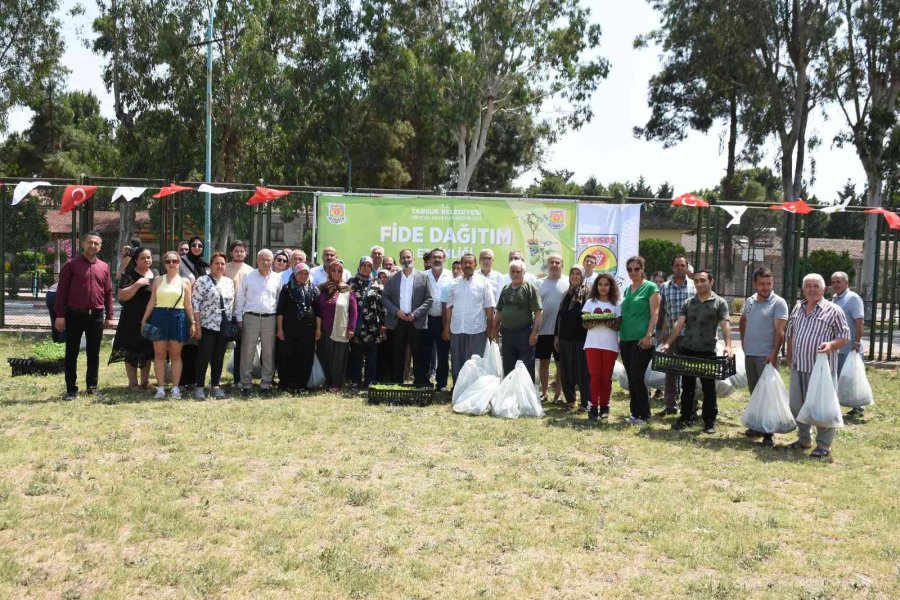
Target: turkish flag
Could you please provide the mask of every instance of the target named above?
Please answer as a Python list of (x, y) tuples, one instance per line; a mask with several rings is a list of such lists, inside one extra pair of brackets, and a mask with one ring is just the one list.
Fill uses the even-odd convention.
[(68, 185), (65, 189), (62, 199), (62, 203), (59, 215), (65, 214), (71, 211), (76, 207), (82, 204), (92, 197), (98, 188), (97, 186), (79, 185)]
[(863, 211), (868, 214), (883, 214), (888, 224), (890, 229), (900, 229), (900, 215), (883, 208), (875, 208)]
[(708, 202), (697, 196), (689, 193), (685, 193), (677, 197), (672, 200), (672, 205), (677, 206), (707, 208), (710, 206)]
[(814, 209), (802, 199), (797, 200), (780, 204), (770, 205), (769, 208), (773, 210), (783, 210), (787, 212), (798, 214), (810, 214)]
[(270, 188), (260, 187), (256, 186), (256, 193), (250, 197), (246, 204), (251, 205), (263, 204), (277, 199), (291, 193), (287, 190), (279, 190)]
[(186, 186), (181, 186), (173, 183), (169, 186), (162, 187), (158, 193), (152, 196), (156, 199), (165, 197), (179, 192), (186, 191), (192, 191), (193, 188)]

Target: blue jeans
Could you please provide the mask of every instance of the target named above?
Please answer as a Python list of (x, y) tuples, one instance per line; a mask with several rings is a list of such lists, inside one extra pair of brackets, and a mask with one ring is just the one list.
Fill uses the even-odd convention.
[(426, 329), (422, 331), (422, 342), (419, 349), (421, 364), (429, 364), (436, 345), (437, 361), (435, 374), (436, 388), (446, 388), (449, 374), (450, 342), (442, 340), (443, 324), (442, 317), (429, 315)]
[(529, 325), (525, 327), (517, 329), (510, 329), (501, 326), (501, 332), (502, 338), (501, 351), (504, 373), (504, 377), (513, 371), (517, 360), (522, 360), (533, 382), (535, 378), (535, 347), (529, 344), (529, 338), (533, 327)]

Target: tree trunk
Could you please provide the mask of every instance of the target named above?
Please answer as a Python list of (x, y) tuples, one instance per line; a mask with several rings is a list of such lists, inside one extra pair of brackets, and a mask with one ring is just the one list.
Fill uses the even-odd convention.
[(488, 131), (494, 115), (494, 96), (488, 96), (486, 106), (479, 113), (472, 134), (471, 140), (467, 140), (468, 127), (464, 124), (460, 124), (456, 130), (458, 158), (458, 172), (457, 191), (468, 191), (469, 185), (476, 168), (485, 151)]
[[(724, 200), (729, 201), (734, 200), (734, 178), (736, 166), (736, 148), (738, 132), (738, 110), (736, 93), (733, 91), (729, 101), (730, 114), (728, 148), (726, 174), (722, 184)], [(721, 229), (723, 249), (722, 256), (722, 272), (720, 280), (723, 274), (726, 280), (733, 281), (733, 237), (730, 229), (726, 227)]]
[[(876, 259), (877, 253), (880, 249), (876, 239), (878, 219), (883, 218), (880, 214), (866, 215), (863, 254), (863, 259), (861, 273), (858, 279), (858, 291), (865, 301), (873, 301), (874, 283), (877, 277), (876, 268)], [(866, 204), (870, 207), (882, 207), (882, 199), (883, 177), (874, 169), (868, 166), (866, 173), (868, 186)], [(874, 308), (875, 304), (869, 305)]]

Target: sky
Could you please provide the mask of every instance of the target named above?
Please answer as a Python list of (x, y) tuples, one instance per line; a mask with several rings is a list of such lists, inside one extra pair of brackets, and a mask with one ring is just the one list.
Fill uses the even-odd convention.
[[(591, 9), (592, 17), (603, 29), (599, 53), (611, 63), (609, 75), (599, 86), (592, 99), (593, 119), (579, 130), (563, 134), (545, 153), (544, 168), (552, 170), (566, 169), (574, 172), (572, 180), (582, 183), (592, 175), (603, 184), (636, 180), (642, 175), (654, 189), (664, 182), (670, 183), (677, 194), (716, 186), (725, 172), (725, 123), (718, 124), (706, 134), (690, 132), (685, 140), (674, 147), (665, 149), (661, 142), (649, 142), (633, 137), (633, 127), (643, 125), (651, 113), (647, 103), (648, 80), (660, 69), (660, 53), (654, 48), (633, 49), (634, 38), (659, 26), (656, 14), (644, 0), (584, 0)], [(824, 115), (819, 109), (810, 117), (809, 134), (822, 138), (822, 146), (806, 156), (815, 159), (816, 173), (809, 189), (822, 202), (833, 202), (848, 179), (856, 183), (858, 193), (863, 190), (865, 179), (859, 160), (850, 148), (833, 148), (831, 140), (845, 122), (839, 113)], [(101, 78), (101, 60), (81, 43), (81, 37), (90, 34), (90, 24), (97, 11), (95, 2), (84, 1), (85, 14), (75, 17), (63, 16), (64, 36), (68, 41), (64, 61), (70, 72), (68, 84), (71, 89), (92, 90), (99, 97), (104, 116), (114, 118), (113, 101)], [(30, 123), (30, 114), (18, 109), (10, 117), (10, 130), (24, 130)], [(768, 144), (763, 166), (775, 167), (776, 148), (773, 140)], [(532, 184), (539, 173), (531, 170), (518, 178), (515, 184), (523, 187)], [(63, 0), (63, 12), (75, 2)], [(548, 106), (547, 116), (552, 117), (554, 107)], [(807, 163), (806, 181), (811, 174)]]

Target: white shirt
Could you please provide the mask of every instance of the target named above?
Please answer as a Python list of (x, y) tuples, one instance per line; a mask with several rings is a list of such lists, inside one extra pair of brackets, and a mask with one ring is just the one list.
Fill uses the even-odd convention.
[[(326, 282), (328, 275), (323, 264), (315, 267), (310, 270), (310, 277), (314, 285), (318, 286)], [(343, 281), (346, 283), (351, 276), (350, 272), (348, 270), (344, 269), (342, 277)]]
[(446, 301), (448, 291), (444, 290), (454, 282), (452, 272), (443, 268), (436, 281), (432, 269), (429, 269), (426, 274), (434, 292), (434, 301), (429, 311), (429, 316), (436, 317), (441, 316), (443, 307), (442, 303)]
[(242, 277), (235, 304), (235, 315), (238, 321), (242, 322), (244, 313), (251, 312), (262, 314), (274, 314), (276, 310), (278, 297), (282, 286), (281, 279), (281, 274), (271, 271), (267, 277), (262, 276), (257, 268)]
[(475, 272), (485, 277), (492, 285), (495, 298), (499, 296), (500, 291), (504, 285), (504, 277), (509, 277), (496, 270), (492, 269), (486, 276), (482, 271), (479, 270)]
[(412, 313), (412, 299), (414, 283), (415, 270), (412, 270), (409, 275), (402, 271), (400, 273), (400, 288), (399, 307), (401, 311), (407, 314)]
[[(618, 332), (604, 325), (598, 325), (588, 330), (584, 347), (585, 348), (609, 350), (615, 352), (619, 352), (619, 347)], [(582, 313), (611, 313), (621, 316), (621, 309), (620, 305), (612, 304), (608, 302), (595, 299), (590, 299), (585, 302)]]
[(585, 280), (584, 282), (585, 284), (589, 289), (591, 285), (592, 286), (598, 275), (598, 274), (595, 270), (591, 275), (587, 276), (585, 276)]
[(496, 307), (496, 302), (493, 287), (488, 279), (477, 271), (470, 279), (462, 277), (455, 281), (450, 289), (448, 307), (452, 307), (450, 330), (452, 334), (466, 334), (471, 335), (485, 332), (487, 327), (485, 309)]

